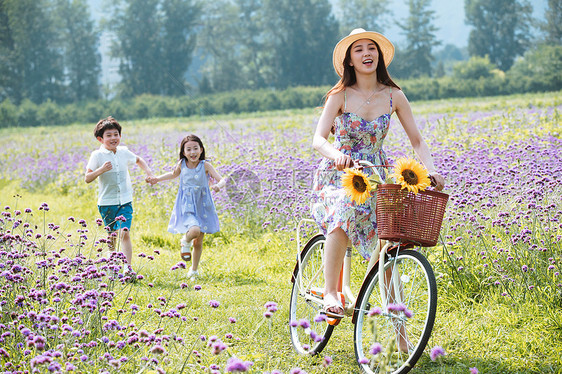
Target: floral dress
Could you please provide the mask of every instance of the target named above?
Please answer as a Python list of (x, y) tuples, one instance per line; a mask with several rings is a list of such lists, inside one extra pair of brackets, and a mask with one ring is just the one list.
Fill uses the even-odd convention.
[[(344, 171), (337, 171), (333, 160), (323, 157), (314, 176), (313, 199), (311, 206), (312, 214), (324, 235), (331, 233), (334, 229), (341, 227), (350, 239), (353, 245), (364, 258), (369, 259), (377, 236), (376, 233), (375, 198), (370, 198), (363, 204), (356, 204), (346, 195), (342, 186), (341, 177)], [(392, 110), (392, 93), (390, 90), (390, 111), (371, 121), (367, 121), (356, 114), (345, 111), (334, 120), (335, 134), (334, 147), (355, 160), (366, 160), (376, 165), (387, 165), (387, 156), (382, 148), (384, 139), (388, 132)], [(377, 170), (383, 179), (386, 177), (386, 169), (378, 166)], [(373, 173), (368, 169), (364, 169), (365, 174), (369, 175)], [(346, 100), (343, 108), (346, 109)], [(370, 193), (374, 196), (374, 190)]]

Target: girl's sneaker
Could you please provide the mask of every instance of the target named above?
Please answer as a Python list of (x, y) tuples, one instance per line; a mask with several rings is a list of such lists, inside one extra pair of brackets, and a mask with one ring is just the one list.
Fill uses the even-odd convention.
[(181, 248), (180, 255), (183, 260), (187, 262), (191, 260), (191, 251), (192, 243), (187, 241), (184, 236), (181, 240)]
[(187, 274), (187, 277), (191, 279), (192, 278), (200, 277), (199, 276), (199, 272), (196, 270), (194, 270), (190, 269)]

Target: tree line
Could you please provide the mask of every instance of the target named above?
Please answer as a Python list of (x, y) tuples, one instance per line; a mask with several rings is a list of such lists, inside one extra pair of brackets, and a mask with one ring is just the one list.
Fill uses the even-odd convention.
[[(19, 105), (27, 100), (35, 104), (54, 102), (59, 104), (84, 103), (108, 97), (100, 83), (101, 59), (99, 48), (102, 30), (111, 36), (110, 56), (119, 61), (118, 73), (121, 79), (112, 94), (124, 100), (146, 95), (178, 97), (186, 95), (218, 93), (236, 90), (280, 90), (300, 86), (322, 86), (332, 84), (336, 78), (331, 65), (331, 53), (336, 42), (356, 27), (381, 31), (392, 18), (396, 19), (405, 37), (405, 45), (398, 45), (395, 59), (389, 68), (391, 74), (398, 79), (438, 77), (448, 74), (472, 74), (477, 78), (485, 76), (480, 69), (487, 71), (508, 72), (517, 60), (532, 55), (548, 55), (560, 66), (559, 56), (562, 43), (562, 1), (550, 0), (543, 20), (532, 19), (532, 6), (525, 0), (465, 0), (466, 23), (471, 26), (467, 50), (471, 59), (462, 66), (448, 72), (436, 59), (436, 50), (440, 43), (435, 34), (435, 12), (430, 9), (431, 0), (406, 0), (410, 12), (402, 20), (392, 16), (391, 0), (338, 0), (335, 6), (328, 0), (216, 0), (211, 2), (200, 0), (116, 0), (104, 5), (104, 19), (95, 24), (86, 0), (0, 0), (0, 102), (9, 101), (11, 105)], [(535, 74), (531, 66), (529, 75)]]

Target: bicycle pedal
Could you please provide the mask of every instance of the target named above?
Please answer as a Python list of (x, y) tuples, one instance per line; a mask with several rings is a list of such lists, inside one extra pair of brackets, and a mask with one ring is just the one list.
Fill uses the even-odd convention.
[(317, 297), (322, 298), (324, 297), (324, 291), (323, 289), (312, 287), (309, 291), (310, 294)]
[(326, 321), (329, 325), (333, 326), (337, 326), (340, 323), (341, 319), (342, 318), (332, 318), (328, 317)]

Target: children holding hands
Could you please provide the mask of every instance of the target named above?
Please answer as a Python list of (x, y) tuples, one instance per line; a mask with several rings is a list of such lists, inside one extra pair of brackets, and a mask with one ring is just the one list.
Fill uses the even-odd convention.
[[(111, 248), (115, 250), (118, 236), (121, 244), (121, 249), (125, 256), (127, 264), (124, 268), (124, 274), (133, 273), (130, 266), (132, 257), (132, 244), (130, 233), (133, 214), (132, 199), (133, 195), (132, 186), (128, 167), (135, 163), (147, 174), (146, 181), (152, 185), (164, 181), (180, 177), (180, 184), (168, 227), (168, 232), (184, 234), (181, 240), (181, 258), (186, 261), (192, 260), (192, 266), (188, 273), (189, 278), (198, 276), (198, 266), (201, 258), (204, 235), (218, 232), (220, 228), (217, 214), (210, 190), (217, 192), (227, 183), (205, 158), (205, 150), (200, 138), (193, 134), (185, 137), (181, 142), (178, 161), (172, 171), (155, 177), (150, 168), (144, 160), (120, 144), (122, 126), (111, 116), (99, 121), (95, 126), (94, 135), (101, 144), (99, 149), (91, 153), (87, 166), (85, 176), (86, 183), (90, 183), (96, 179), (99, 181), (98, 208), (104, 223), (113, 232)], [(209, 185), (209, 177), (217, 183)]]
[[(205, 158), (205, 149), (200, 138), (192, 134), (185, 137), (181, 142), (178, 161), (174, 167), (173, 171), (157, 176), (150, 176), (145, 180), (152, 185), (167, 180), (171, 180), (180, 177), (180, 182), (176, 199), (168, 227), (168, 232), (184, 234), (181, 240), (181, 258), (186, 261), (192, 260), (192, 266), (188, 273), (189, 279), (198, 276), (198, 266), (201, 258), (204, 235), (214, 233), (220, 230), (218, 218), (210, 190), (219, 191), (227, 183)], [(209, 177), (217, 183), (210, 185)]]

